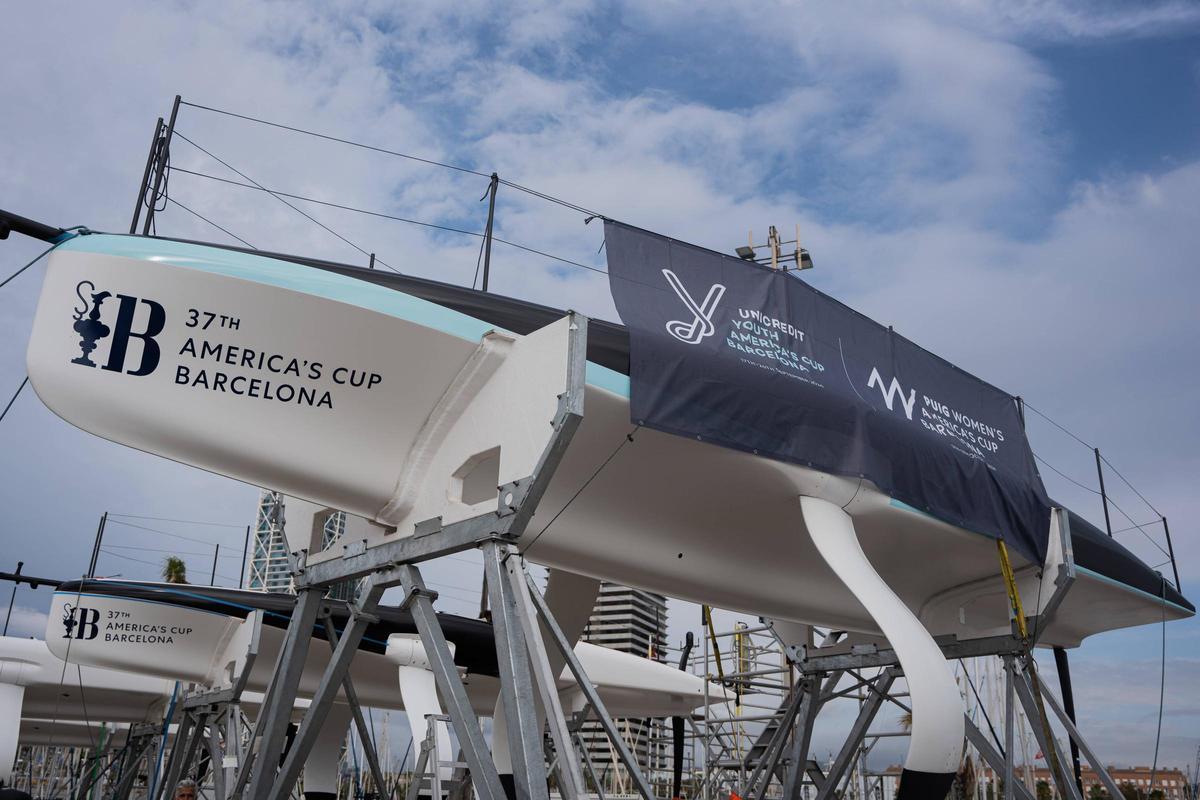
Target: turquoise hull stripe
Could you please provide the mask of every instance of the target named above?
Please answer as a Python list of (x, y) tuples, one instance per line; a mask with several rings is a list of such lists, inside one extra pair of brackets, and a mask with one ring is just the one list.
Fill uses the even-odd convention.
[[(402, 319), (476, 343), (489, 330), (502, 330), (483, 321), (407, 294), (334, 273), (247, 253), (173, 241), (125, 235), (92, 234), (72, 237), (58, 245), (57, 249), (127, 257), (215, 273), (327, 298)], [(586, 362), (586, 380), (588, 384), (626, 398), (630, 396), (630, 380), (628, 376), (592, 362)], [(1079, 572), (1162, 603), (1162, 598), (1077, 565)], [(935, 519), (928, 513), (892, 498), (889, 505)], [(1186, 614), (1192, 613), (1171, 601), (1166, 603)]]
[[(229, 619), (231, 615), (204, 609), (183, 606), (167, 601), (163, 601), (109, 594), (87, 593), (89, 592), (56, 591), (55, 594), (67, 597), (86, 597), (107, 600), (118, 600), (124, 602), (136, 602), (164, 606), (168, 606), (185, 611), (207, 614)], [(200, 598), (210, 602), (221, 602), (201, 595), (195, 595), (188, 593), (179, 593), (187, 596)], [(233, 604), (228, 604), (234, 607), (242, 608)]]
[(951, 526), (995, 540), (997, 538), (988, 533), (967, 528), (955, 524), (941, 519), (927, 512), (894, 498), (889, 498), (889, 506), (922, 516)]
[[(1192, 612), (1180, 605), (1143, 590), (1076, 564), (1075, 568), (1080, 573), (1085, 574), (1097, 580), (1145, 597), (1156, 603), (1164, 603), (1190, 616)], [(891, 499), (889, 504), (893, 507), (936, 519), (927, 513), (895, 499)]]
[[(94, 234), (72, 238), (59, 245), (60, 250), (111, 255), (164, 263), (183, 268), (199, 270), (274, 286), (329, 299), (399, 318), (472, 342), (478, 342), (487, 331), (504, 329), (425, 300), (342, 275), (258, 255), (179, 242), (126, 235)], [(586, 366), (587, 383), (624, 397), (629, 398), (629, 377), (589, 361)]]
[(1164, 604), (1178, 610), (1186, 616), (1193, 616), (1192, 611), (1170, 600), (1166, 600), (1158, 595), (1150, 593), (1089, 569), (1076, 565), (1077, 572), (1084, 574), (1101, 582), (1106, 583), (1143, 597), (1157, 604)]
[[(225, 619), (235, 619), (234, 615), (182, 605), (166, 600), (157, 600), (145, 598), (137, 598), (120, 595), (83, 592), (55, 591), (56, 595), (60, 594), (66, 597), (90, 597), (107, 600), (118, 600), (124, 602), (136, 602), (169, 607), (184, 611), (207, 614), (221, 617)], [(249, 612), (261, 611), (264, 615), (284, 620), (291, 620), (291, 615), (277, 612), (201, 594), (176, 590), (156, 588), (161, 594), (192, 598)], [(364, 636), (362, 640), (386, 647), (387, 642)], [(136, 588), (146, 588), (130, 584), (120, 584), (113, 581), (112, 585), (127, 585)]]

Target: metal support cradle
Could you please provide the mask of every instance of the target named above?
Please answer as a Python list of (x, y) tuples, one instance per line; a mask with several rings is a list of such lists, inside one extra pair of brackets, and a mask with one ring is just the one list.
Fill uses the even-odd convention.
[[(832, 798), (845, 790), (856, 756), (880, 736), (868, 730), (886, 701), (909, 709), (890, 688), (902, 674), (895, 651), (886, 645), (840, 643), (832, 636), (822, 646), (807, 645), (788, 646), (775, 636), (799, 680), (777, 712), (777, 726), (765, 744), (746, 758), (742, 780), (725, 786), (744, 797), (762, 800), (768, 796), (780, 796), (784, 800), (801, 800), (805, 785), (814, 786), (817, 798)], [(943, 637), (935, 640), (948, 660), (990, 656), (1001, 660), (1006, 701), (1003, 742), (982, 730), (969, 716), (965, 718), (966, 739), (1002, 782), (1004, 799), (1034, 800), (1036, 794), (1015, 776), (1014, 730), (1016, 726), (1015, 707), (1019, 703), (1043, 752), (1067, 765), (1064, 748), (1048, 724), (1040, 724), (1044, 707), (1059, 720), (1071, 744), (1077, 746), (1089, 763), (1101, 784), (1113, 796), (1120, 796), (1118, 787), (1056, 698), (1038, 681), (1027, 638), (1021, 637), (1019, 629), (1041, 631), (1059, 607), (1076, 578), (1066, 513), (1055, 509), (1062, 559), (1053, 578), (1054, 592), (1023, 626), (1014, 625), (1013, 634), (969, 640)], [(808, 757), (815, 718), (827, 701), (865, 689), (857, 718), (825, 775)], [(1054, 786), (1060, 797), (1083, 800), (1083, 794), (1067, 769), (1051, 773)], [(851, 688), (836, 688), (848, 673), (858, 679)], [(863, 677), (858, 670), (879, 669), (874, 677)]]
[[(499, 487), (496, 511), (445, 525), (437, 518), (418, 524), (415, 534), (347, 552), (342, 558), (309, 565), (303, 552), (293, 559), (293, 577), (299, 596), (254, 732), (253, 767), (244, 764), (228, 796), (256, 800), (287, 800), (330, 707), (339, 693), (361, 715), (348, 674), (351, 661), (386, 588), (400, 586), (415, 624), (449, 720), (461, 748), (462, 760), (479, 800), (506, 800), (506, 794), (433, 605), (437, 595), (425, 586), (418, 567), (421, 562), (469, 549), (479, 549), (483, 556), (500, 669), (501, 701), (513, 762), (517, 798), (549, 799), (548, 778), (552, 771), (565, 800), (583, 800), (586, 796), (578, 732), (565, 717), (550, 659), (551, 650), (564, 661), (644, 799), (654, 800), (649, 784), (533, 580), (519, 551), (521, 537), (582, 419), (585, 374), (587, 318), (571, 314), (566, 391), (560, 396), (551, 436), (531, 476)], [(365, 580), (346, 627), (339, 635), (326, 617), (324, 624), (334, 651), (280, 767), (286, 729), (294, 709), (297, 682), (327, 586), (353, 577)], [(421, 749), (434, 797), (443, 791), (435, 740)], [(543, 746), (544, 724), (549, 727), (554, 752), (548, 758)]]

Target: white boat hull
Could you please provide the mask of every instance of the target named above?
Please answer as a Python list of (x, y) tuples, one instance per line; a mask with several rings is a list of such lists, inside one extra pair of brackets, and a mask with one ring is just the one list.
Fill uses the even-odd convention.
[[(230, 685), (243, 668), (254, 625), (254, 615), (242, 618), (167, 602), (154, 602), (104, 594), (83, 594), (59, 591), (52, 602), (45, 646), (52, 658), (99, 668), (118, 678), (134, 674), (195, 683), (214, 688)], [(640, 657), (579, 641), (574, 651), (614, 716), (669, 716), (687, 714), (705, 703), (703, 678)], [(398, 679), (399, 662), (384, 653), (362, 648), (352, 662), (351, 675), (361, 703), (369, 707), (404, 710)], [(284, 636), (284, 628), (263, 624), (257, 654), (245, 688), (251, 692), (265, 692)], [(307, 698), (314, 694), (332, 652), (326, 641), (312, 641), (298, 687), (298, 697)], [(491, 675), (468, 673), (465, 682), (474, 707), (481, 716), (492, 715), (499, 689), (499, 680)], [(96, 629), (74, 630), (72, 638), (64, 636), (63, 620), (73, 613), (77, 619), (80, 607), (96, 615)], [(565, 669), (558, 680), (559, 691), (569, 695), (576, 683)], [(59, 679), (50, 666), (39, 682)], [(711, 688), (710, 697), (721, 695), (720, 689)], [(160, 688), (173, 684), (153, 681)]]
[[(73, 424), (118, 442), (359, 515), (373, 522), (368, 541), (412, 535), (416, 524), (438, 516), (446, 524), (495, 509), (494, 487), (528, 477), (545, 445), (566, 379), (567, 320), (525, 337), (492, 331), (486, 323), (402, 293), (293, 264), (199, 246), (130, 237), (90, 236), (73, 240), (52, 254), (28, 352), (29, 379), (46, 405)], [(934, 635), (983, 636), (1009, 629), (994, 540), (947, 524), (891, 500), (866, 481), (843, 478), (650, 430), (630, 431), (627, 377), (589, 362), (583, 422), (520, 544), (532, 561), (685, 599), (770, 617), (873, 633), (879, 626), (815, 551), (796, 500), (809, 495), (844, 507), (853, 517), (864, 551), (888, 585)], [(1083, 573), (1043, 634), (1043, 643), (1073, 646), (1093, 633), (1160, 620), (1164, 611), (1160, 598)], [(111, 292), (97, 316), (114, 332), (98, 340), (92, 367), (79, 363), (83, 338), (71, 322), (97, 309), (92, 293)], [(1017, 558), (1021, 591), (1031, 612), (1039, 594), (1035, 566)], [(1192, 609), (1167, 602), (1167, 618), (1189, 616)], [(124, 328), (129, 335), (124, 351), (112, 344)], [(338, 554), (309, 551), (310, 564)]]

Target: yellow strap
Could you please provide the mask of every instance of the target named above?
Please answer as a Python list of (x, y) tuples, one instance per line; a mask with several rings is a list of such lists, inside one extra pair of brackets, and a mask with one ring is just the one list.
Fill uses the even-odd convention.
[(1028, 640), (1028, 631), (1024, 612), (1014, 574), (1005, 543), (1002, 539), (997, 539), (997, 544), (1002, 574), (1006, 584), (1011, 609), (1015, 616), (1020, 635), (1023, 640)]
[[(1053, 775), (1058, 776), (1065, 786), (1070, 780), (1058, 758), (1053, 734), (1045, 709), (1035, 661), (1030, 652), (1025, 658), (1032, 691), (1039, 716), (1044, 739), (1047, 743), (1048, 752), (1044, 753)], [(1004, 540), (997, 539), (997, 544), (1002, 572), (1006, 585), (1011, 608), (1016, 617), (1019, 633), (1027, 649), (1031, 648), (1026, 621), (1014, 573)]]
[(708, 633), (715, 658), (718, 675), (720, 679), (724, 680), (724, 673), (720, 650), (717, 641), (713, 624), (710, 605), (703, 605), (702, 610), (703, 616)]

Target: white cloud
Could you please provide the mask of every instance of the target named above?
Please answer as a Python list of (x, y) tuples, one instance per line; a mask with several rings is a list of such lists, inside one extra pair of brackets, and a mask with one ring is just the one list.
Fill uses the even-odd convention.
[(959, 11), (985, 25), (1006, 27), (1021, 35), (1051, 40), (1085, 40), (1140, 37), (1162, 34), (1176, 34), (1185, 29), (1200, 24), (1200, 10), (1192, 3), (1168, 1), (1148, 3), (1128, 2), (1082, 2), (1078, 0), (999, 2), (992, 0), (962, 0), (957, 4)]
[[(138, 4), (117, 8), (46, 3), (12, 12), (0, 32), (8, 79), (0, 85), (0, 194), (15, 211), (57, 223), (125, 229), (153, 121), (177, 91), (189, 99), (501, 175), (641, 225), (726, 251), (765, 225), (799, 222), (819, 268), (807, 278), (912, 338), (1036, 404), (1099, 443), (1180, 527), (1200, 512), (1193, 488), (1197, 426), (1189, 403), (1197, 394), (1194, 306), (1200, 164), (1080, 185), (1065, 205), (1052, 201), (1064, 145), (1049, 113), (1059, 87), (1028, 44), (1151, 35), (1196, 25), (1196, 7), (964, 2), (952, 7), (913, 3), (732, 7), (674, 3), (597, 5), (520, 3), (500, 13), (483, 2), (405, 6), (344, 1), (334, 4)], [(253, 513), (253, 489), (92, 439), (55, 419), (29, 394), (0, 428), (8, 531), (44, 531), (35, 544), (6, 533), (5, 552), (28, 551), (48, 577), (76, 575), (86, 562), (96, 516), (106, 508), (245, 524)], [(265, 185), (420, 220), (481, 229), (485, 180), (185, 108), (179, 130)], [(259, 246), (365, 263), (364, 256), (268, 196), (176, 174), (171, 195)], [(464, 284), (474, 272), (478, 241), (306, 204), (302, 208), (399, 269)], [(604, 277), (497, 245), (492, 285), (497, 291), (613, 317)], [(503, 187), (498, 204), (498, 235), (585, 263), (598, 263), (599, 226), (583, 227), (581, 215)], [(0, 394), (17, 381), (39, 279), (33, 270), (6, 288), (0, 311)], [(715, 72), (732, 74), (720, 99), (642, 69), (646, 51), (661, 43), (678, 48), (673, 74), (702, 82)], [(220, 235), (171, 206), (160, 217), (162, 232), (201, 239)], [(180, 142), (173, 151), (174, 165), (231, 178), (225, 169)], [(773, 83), (738, 78), (741, 58), (771, 59)], [(37, 249), (14, 238), (1, 249), (6, 265)], [(1196, 561), (1195, 536), (1176, 536), (1185, 571)], [(1112, 734), (1113, 747), (1146, 737), (1140, 728)], [(1087, 459), (1070, 462), (1071, 475), (1090, 476)], [(1011, 232), (1033, 217), (1038, 238)], [(1068, 460), (1075, 451), (1055, 444), (1048, 454)], [(1075, 663), (1098, 664), (1088, 644)], [(733, 56), (711, 44), (737, 38)], [(1129, 695), (1142, 713), (1153, 698)], [(604, 61), (610, 46), (629, 63)], [(1099, 511), (1085, 492), (1081, 508)]]
[(29, 638), (44, 638), (48, 619), (48, 615), (42, 611), (22, 605), (12, 607), (7, 630), (9, 636)]

